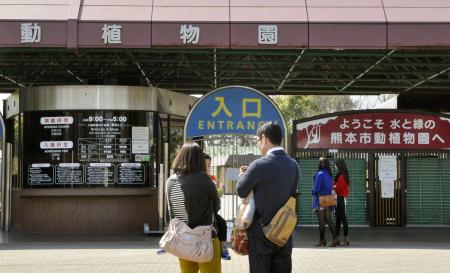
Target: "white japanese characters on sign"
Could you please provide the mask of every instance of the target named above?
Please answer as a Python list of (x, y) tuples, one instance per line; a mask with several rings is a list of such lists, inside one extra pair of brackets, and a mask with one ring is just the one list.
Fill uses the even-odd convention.
[(258, 28), (258, 43), (261, 44), (277, 44), (278, 42), (278, 29), (277, 25), (259, 25)]
[(40, 120), (40, 124), (43, 125), (48, 125), (67, 124), (73, 124), (73, 117), (69, 116), (60, 116), (56, 117), (41, 117)]
[(200, 35), (200, 27), (196, 27), (191, 25), (181, 25), (180, 30), (180, 39), (182, 40), (183, 44), (198, 44)]
[[(387, 135), (383, 132), (352, 132), (344, 133), (340, 131), (331, 132), (330, 137), (330, 143), (334, 144), (402, 144), (413, 145), (418, 144), (425, 145), (430, 144), (430, 140), (437, 142), (445, 143), (445, 141), (439, 134), (435, 133), (430, 138), (430, 133), (426, 132), (414, 132), (413, 130), (419, 130), (424, 129), (433, 130), (436, 126), (436, 122), (432, 120), (415, 119), (411, 120), (407, 119), (394, 119), (388, 121), (388, 126), (392, 131)], [(342, 123), (339, 125), (339, 129), (344, 130), (360, 130), (362, 129), (370, 131), (371, 129), (384, 130), (384, 121), (380, 119), (362, 119), (354, 118), (352, 119), (343, 119)], [(412, 130), (406, 132), (398, 132), (394, 130)]]
[(73, 145), (73, 142), (71, 141), (41, 141), (40, 144), (40, 148), (44, 150), (49, 149), (72, 149)]
[(41, 26), (40, 26), (36, 23), (21, 23), (20, 29), (21, 31), (21, 43), (39, 43), (41, 40)]
[(113, 25), (104, 24), (103, 28), (102, 29), (103, 31), (102, 38), (105, 44), (118, 44), (122, 43), (121, 38), (121, 30), (122, 26), (121, 25), (111, 24)]

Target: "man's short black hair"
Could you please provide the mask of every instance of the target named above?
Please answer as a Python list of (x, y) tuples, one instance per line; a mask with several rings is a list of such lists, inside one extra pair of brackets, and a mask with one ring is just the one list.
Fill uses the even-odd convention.
[(276, 145), (281, 146), (282, 138), (282, 131), (281, 127), (273, 122), (269, 122), (264, 124), (258, 129), (257, 134), (259, 139), (261, 139), (263, 134), (273, 145)]

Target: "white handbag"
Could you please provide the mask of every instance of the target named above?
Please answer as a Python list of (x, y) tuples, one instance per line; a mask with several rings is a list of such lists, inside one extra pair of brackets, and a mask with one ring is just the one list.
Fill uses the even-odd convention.
[(167, 232), (164, 234), (159, 243), (160, 247), (166, 251), (180, 258), (194, 262), (203, 263), (212, 261), (214, 254), (214, 249), (212, 239), (212, 232), (214, 228), (211, 226), (199, 226), (193, 229), (192, 229), (182, 221), (176, 218), (170, 220)]
[[(171, 219), (166, 233), (162, 237), (159, 243), (160, 247), (169, 253), (186, 260), (201, 263), (209, 262), (213, 260), (214, 256), (214, 248), (212, 239), (212, 235), (214, 220), (214, 213), (212, 216), (212, 224), (205, 226), (198, 226), (192, 229), (184, 222), (177, 218)], [(169, 206), (169, 213), (171, 212), (169, 199), (167, 203)]]

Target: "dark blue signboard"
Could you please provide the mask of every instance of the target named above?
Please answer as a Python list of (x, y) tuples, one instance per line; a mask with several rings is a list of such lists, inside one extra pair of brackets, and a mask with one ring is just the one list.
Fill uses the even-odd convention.
[(278, 124), (282, 127), (284, 136), (286, 129), (285, 124), (281, 114), (273, 102), (266, 96), (260, 92), (247, 87), (235, 86), (231, 86), (214, 90), (203, 97), (196, 103), (188, 116), (185, 127), (185, 137), (189, 139), (200, 136), (226, 134), (255, 134), (260, 125), (266, 122), (274, 122)]

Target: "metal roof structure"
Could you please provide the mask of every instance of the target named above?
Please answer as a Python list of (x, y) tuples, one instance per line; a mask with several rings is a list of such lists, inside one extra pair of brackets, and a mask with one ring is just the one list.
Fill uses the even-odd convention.
[[(0, 0), (0, 92), (10, 92), (16, 88), (41, 85), (88, 84), (146, 85), (192, 94), (203, 94), (215, 88), (230, 85), (247, 85), (268, 94), (352, 94), (411, 93), (442, 94), (448, 90), (450, 64), (450, 2), (442, 0), (419, 1), (415, 0), (231, 0), (47, 0)], [(269, 44), (261, 42), (261, 26), (275, 27), (277, 37)], [(197, 36), (185, 36), (185, 29), (198, 31)], [(116, 33), (109, 32), (110, 26)]]
[(415, 92), (436, 93), (448, 92), (450, 63), (450, 51), (398, 50), (338, 50), (280, 49), (116, 49), (79, 49), (75, 51), (68, 49), (46, 49), (17, 48), (13, 49), (0, 49), (0, 91), (9, 92), (18, 87), (23, 87), (45, 85), (84, 84), (148, 85), (188, 93), (203, 94), (215, 88), (230, 85), (247, 85), (268, 94), (358, 94), (401, 93)]

